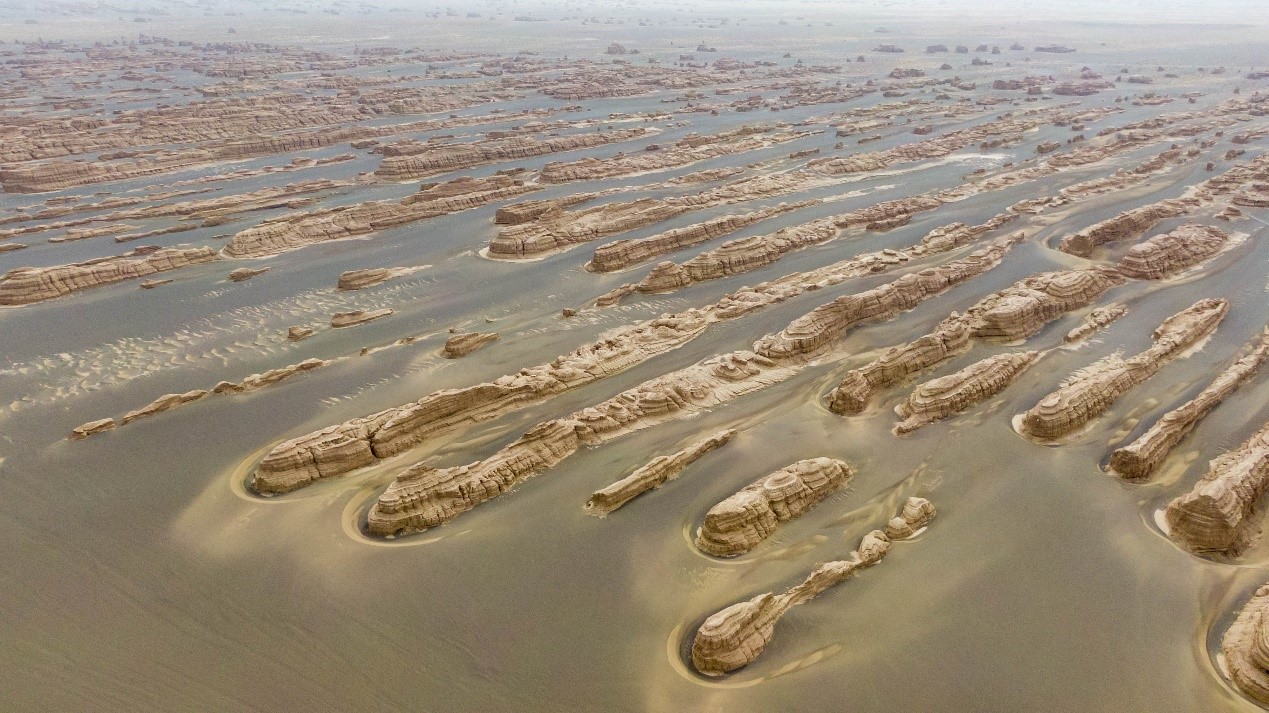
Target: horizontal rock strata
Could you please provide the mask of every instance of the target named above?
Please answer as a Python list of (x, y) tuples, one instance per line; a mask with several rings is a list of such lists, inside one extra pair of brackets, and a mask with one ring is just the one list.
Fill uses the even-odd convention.
[(1260, 587), (1243, 607), (1223, 637), (1221, 647), (1226, 671), (1235, 687), (1244, 694), (1259, 703), (1269, 705), (1269, 584)]
[(1002, 391), (1039, 358), (1039, 351), (1005, 353), (992, 356), (974, 363), (955, 373), (925, 382), (914, 389), (908, 400), (899, 404), (894, 411), (903, 420), (894, 427), (895, 434), (909, 433), (923, 426), (956, 414)]
[[(691, 660), (695, 669), (704, 675), (717, 676), (736, 670), (756, 660), (773, 638), (776, 624), (792, 607), (810, 600), (822, 592), (846, 580), (857, 570), (876, 564), (887, 555), (892, 546), (891, 538), (880, 530), (873, 530), (864, 536), (858, 548), (846, 559), (821, 564), (801, 583), (778, 595), (768, 592), (718, 611), (705, 620), (694, 635), (691, 650)], [(936, 513), (929, 501), (919, 498), (908, 498), (897, 516), (887, 524), (887, 530), (898, 534), (916, 532), (930, 522)]]
[(362, 269), (346, 271), (340, 274), (337, 283), (337, 289), (343, 291), (350, 291), (364, 289), (378, 285), (390, 280), (409, 275), (429, 267), (428, 265), (418, 266)]
[(1201, 420), (1244, 382), (1253, 376), (1269, 356), (1269, 328), (1251, 345), (1251, 351), (1222, 371), (1217, 377), (1192, 399), (1161, 417), (1153, 426), (1131, 443), (1114, 451), (1110, 457), (1109, 468), (1113, 473), (1128, 480), (1143, 480), (1149, 478), (1179, 441)]
[(1119, 268), (1124, 274), (1137, 279), (1160, 279), (1174, 275), (1217, 254), (1230, 243), (1230, 235), (1219, 228), (1194, 224), (1186, 224), (1168, 233), (1158, 235), (1131, 247), (1120, 261)]
[(104, 257), (77, 263), (38, 268), (22, 267), (11, 270), (0, 277), (0, 305), (24, 305), (56, 298), (77, 291), (217, 260), (217, 254), (210, 248), (183, 245), (171, 248), (142, 247), (117, 256)]
[(843, 461), (829, 458), (814, 458), (800, 461), (755, 481), (710, 509), (697, 533), (695, 544), (702, 552), (718, 557), (736, 556), (750, 551), (768, 537), (784, 522), (802, 515), (828, 496), (845, 486), (853, 476), (853, 469)]
[(499, 338), (498, 333), (481, 333), (474, 332), (468, 333), (456, 334), (448, 338), (442, 349), (442, 355), (447, 358), (453, 359), (462, 357), (490, 344)]
[(725, 430), (669, 455), (659, 456), (621, 480), (593, 493), (585, 506), (587, 511), (595, 515), (605, 515), (621, 507), (630, 500), (675, 478), (702, 456), (727, 444), (735, 434), (735, 430)]
[(1093, 309), (1085, 317), (1078, 326), (1069, 331), (1064, 337), (1064, 341), (1068, 343), (1075, 343), (1083, 340), (1127, 314), (1128, 310), (1123, 304), (1112, 304), (1106, 306)]
[(1269, 485), (1269, 424), (1266, 424), (1238, 448), (1228, 452), (1211, 461), (1209, 469), (1189, 493), (1174, 499), (1164, 511), (1170, 538), (1192, 552), (1204, 554), (1238, 555), (1260, 531), (1260, 525), (1256, 520), (1259, 499)]
[(1165, 364), (1215, 330), (1228, 311), (1229, 305), (1226, 300), (1208, 299), (1200, 301), (1167, 319), (1153, 334), (1153, 343), (1150, 348), (1127, 359), (1112, 355), (1074, 373), (1058, 389), (1042, 399), (1019, 420), (1019, 431), (1033, 438), (1049, 441), (1076, 431), (1111, 407), (1118, 398), (1156, 373)]
[(346, 312), (336, 313), (331, 317), (330, 326), (333, 328), (342, 328), (354, 326), (362, 324), (385, 317), (393, 314), (394, 310), (390, 308), (384, 308), (370, 311), (357, 310)]
[(405, 155), (385, 156), (374, 175), (383, 180), (397, 181), (413, 179), (486, 164), (594, 147), (650, 136), (655, 133), (648, 129), (636, 128), (603, 132), (596, 132), (549, 138), (527, 136), (480, 142), (427, 145), (422, 151)]

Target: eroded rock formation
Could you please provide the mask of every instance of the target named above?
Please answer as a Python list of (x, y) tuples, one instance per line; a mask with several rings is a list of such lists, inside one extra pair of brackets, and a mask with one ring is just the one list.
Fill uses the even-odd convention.
[(426, 264), (419, 266), (361, 269), (346, 271), (340, 274), (337, 283), (337, 289), (344, 291), (360, 290), (379, 285), (387, 281), (412, 274), (428, 267)]
[(1170, 232), (1158, 235), (1131, 247), (1120, 261), (1119, 269), (1130, 277), (1138, 279), (1161, 279), (1178, 273), (1215, 255), (1227, 246), (1230, 240), (1229, 234), (1219, 228), (1190, 223), (1182, 226)]
[[(855, 571), (878, 563), (892, 548), (891, 538), (880, 530), (873, 530), (863, 537), (858, 548), (846, 559), (821, 564), (801, 583), (778, 595), (769, 592), (730, 606), (708, 617), (694, 635), (691, 650), (692, 665), (702, 674), (716, 676), (736, 670), (756, 660), (773, 637), (776, 624), (792, 607), (810, 600), (822, 592), (848, 579)], [(936, 514), (930, 502), (920, 498), (908, 498), (899, 514), (887, 524), (887, 530), (897, 533), (914, 533), (926, 525)]]
[(1112, 304), (1106, 306), (1093, 309), (1084, 318), (1078, 326), (1072, 329), (1065, 335), (1064, 340), (1068, 343), (1078, 342), (1083, 340), (1127, 314), (1127, 308), (1120, 304)]
[(1037, 440), (1051, 441), (1076, 431), (1111, 407), (1119, 397), (1154, 374), (1165, 364), (1215, 330), (1228, 311), (1229, 305), (1226, 300), (1209, 299), (1200, 301), (1167, 319), (1152, 335), (1153, 343), (1150, 348), (1127, 359), (1113, 354), (1073, 373), (1058, 389), (1042, 399), (1019, 420), (1018, 428), (1021, 433)]
[(386, 155), (374, 173), (379, 179), (394, 181), (407, 180), (497, 162), (588, 148), (650, 136), (654, 132), (644, 128), (585, 133), (549, 138), (522, 136), (480, 142), (425, 144), (418, 146), (416, 151), (394, 155)]
[(974, 363), (955, 373), (928, 381), (915, 388), (906, 402), (900, 403), (895, 410), (902, 421), (893, 428), (896, 434), (909, 433), (923, 426), (956, 414), (1002, 391), (1039, 358), (1039, 351), (1005, 353), (992, 356)]
[(603, 516), (619, 508), (632, 499), (649, 490), (659, 487), (666, 482), (675, 478), (700, 457), (728, 443), (735, 434), (736, 430), (725, 430), (669, 455), (657, 457), (625, 478), (593, 493), (586, 505), (586, 510), (592, 514)]
[(473, 332), (456, 334), (448, 338), (442, 349), (442, 355), (447, 358), (454, 359), (462, 357), (494, 342), (499, 338), (499, 334), (494, 332), (486, 333)]
[(11, 270), (0, 277), (0, 305), (24, 305), (51, 299), (77, 291), (216, 260), (216, 252), (210, 248), (183, 245), (171, 248), (142, 247), (117, 256), (104, 257), (77, 263), (38, 268), (24, 267)]
[(1258, 502), (1269, 483), (1269, 424), (1266, 424), (1238, 448), (1228, 452), (1211, 461), (1209, 470), (1188, 493), (1171, 501), (1165, 512), (1169, 538), (1193, 552), (1238, 555), (1259, 532), (1260, 526), (1253, 517), (1258, 511)]
[(380, 309), (367, 311), (363, 310), (357, 310), (346, 312), (336, 313), (331, 317), (330, 326), (333, 328), (343, 328), (362, 324), (391, 315), (395, 311), (389, 307)]
[(830, 458), (814, 458), (797, 462), (756, 481), (716, 505), (707, 512), (695, 540), (696, 545), (702, 552), (719, 557), (736, 556), (750, 551), (775, 531), (781, 523), (797, 517), (809, 510), (829, 495), (845, 486), (853, 476), (853, 469), (843, 461)]
[(1226, 669), (1230, 679), (1238, 690), (1261, 704), (1269, 704), (1269, 584), (1260, 587), (1243, 607), (1223, 637), (1221, 649)]

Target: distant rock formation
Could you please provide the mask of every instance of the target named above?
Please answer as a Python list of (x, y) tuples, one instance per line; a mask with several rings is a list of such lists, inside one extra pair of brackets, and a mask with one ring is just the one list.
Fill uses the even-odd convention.
[(112, 417), (88, 422), (73, 429), (70, 438), (74, 440), (81, 440), (105, 431), (114, 429), (117, 425)]
[(331, 316), (330, 326), (333, 328), (343, 328), (362, 324), (391, 315), (395, 311), (390, 308), (384, 308), (370, 311), (356, 310), (347, 312), (337, 313)]
[(1229, 303), (1225, 300), (1207, 298), (1168, 318), (1153, 334), (1153, 343), (1150, 348), (1127, 359), (1112, 355), (1073, 373), (1058, 389), (1042, 399), (1022, 416), (1018, 426), (1021, 433), (1037, 440), (1051, 441), (1076, 431), (1111, 407), (1119, 397), (1154, 374), (1165, 364), (1215, 330), (1228, 311)]
[(704, 455), (728, 443), (735, 434), (736, 430), (725, 430), (669, 455), (657, 457), (625, 478), (593, 493), (585, 506), (587, 511), (594, 515), (603, 516), (619, 508), (632, 499), (649, 490), (659, 487), (666, 482), (675, 478), (692, 463)]
[(1269, 329), (1265, 329), (1257, 340), (1253, 340), (1250, 353), (1235, 361), (1192, 399), (1161, 417), (1152, 427), (1131, 443), (1114, 451), (1111, 456), (1108, 467), (1111, 472), (1128, 480), (1143, 480), (1149, 478), (1177, 443), (1202, 419), (1256, 372), (1269, 356)]
[[(820, 593), (848, 579), (855, 571), (878, 563), (892, 548), (891, 537), (880, 530), (873, 530), (863, 537), (858, 548), (846, 559), (821, 564), (801, 583), (778, 595), (769, 592), (730, 606), (708, 617), (695, 633), (691, 649), (691, 660), (695, 669), (704, 675), (717, 676), (736, 670), (756, 660), (774, 636), (776, 623), (789, 609), (812, 599)], [(915, 533), (931, 521), (936, 513), (929, 501), (919, 498), (908, 498), (895, 518), (888, 522), (886, 530), (905, 537), (904, 533)]]
[(271, 267), (265, 267), (256, 269), (244, 267), (232, 270), (229, 274), (227, 278), (229, 282), (241, 282), (268, 271), (271, 270)]
[(781, 523), (799, 516), (848, 483), (853, 476), (853, 469), (843, 461), (830, 458), (814, 458), (797, 462), (756, 481), (716, 505), (707, 512), (695, 540), (698, 550), (717, 557), (732, 557), (748, 552), (773, 533)]
[(531, 136), (520, 136), (480, 142), (423, 144), (415, 151), (401, 155), (386, 155), (374, 175), (382, 180), (403, 181), (497, 162), (594, 147), (649, 136), (654, 132), (645, 128), (628, 129), (586, 133), (547, 138)]

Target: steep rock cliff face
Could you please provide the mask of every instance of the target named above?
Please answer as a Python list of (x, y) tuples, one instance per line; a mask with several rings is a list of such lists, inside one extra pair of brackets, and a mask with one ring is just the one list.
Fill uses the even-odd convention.
[(1269, 423), (1237, 448), (1211, 461), (1209, 470), (1190, 492), (1172, 501), (1165, 512), (1170, 538), (1192, 552), (1236, 555), (1249, 544), (1259, 531), (1260, 526), (1255, 517), (1260, 497), (1269, 485)]

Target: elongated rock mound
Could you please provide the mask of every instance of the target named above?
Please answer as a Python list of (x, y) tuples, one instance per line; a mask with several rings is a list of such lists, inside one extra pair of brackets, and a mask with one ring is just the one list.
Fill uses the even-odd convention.
[(1081, 324), (1071, 330), (1065, 335), (1064, 340), (1068, 343), (1078, 342), (1088, 338), (1099, 330), (1107, 326), (1127, 314), (1127, 308), (1119, 304), (1113, 304), (1094, 309), (1082, 320)]
[(1249, 544), (1259, 530), (1259, 525), (1253, 521), (1259, 499), (1269, 485), (1269, 424), (1267, 424), (1238, 448), (1211, 461), (1209, 470), (1190, 492), (1172, 501), (1168, 506), (1165, 513), (1171, 539), (1192, 552), (1236, 555)]
[(735, 430), (726, 430), (713, 435), (672, 454), (658, 457), (625, 478), (592, 494), (586, 505), (587, 512), (601, 516), (616, 510), (635, 497), (676, 477), (691, 464), (704, 455), (728, 443), (735, 434)]
[(171, 248), (141, 247), (117, 256), (99, 258), (78, 263), (37, 268), (27, 267), (14, 268), (0, 277), (0, 305), (11, 306), (28, 304), (56, 298), (73, 292), (216, 260), (216, 253), (212, 248), (183, 245)]
[[(756, 660), (773, 637), (776, 623), (792, 607), (810, 600), (822, 592), (848, 579), (855, 571), (878, 563), (890, 551), (892, 538), (880, 530), (873, 530), (863, 537), (858, 548), (846, 559), (822, 563), (799, 584), (778, 595), (769, 592), (730, 606), (708, 617), (695, 634), (691, 650), (692, 664), (698, 672), (711, 676), (721, 675), (740, 668)], [(898, 539), (906, 538), (928, 524), (936, 514), (933, 505), (923, 498), (907, 498), (898, 515), (887, 523), (886, 529), (899, 535)]]
[(343, 328), (362, 324), (391, 315), (395, 311), (390, 308), (384, 308), (382, 309), (367, 311), (358, 310), (347, 312), (337, 313), (332, 316), (330, 324), (331, 328)]
[(346, 271), (340, 274), (337, 283), (337, 289), (343, 291), (359, 290), (379, 285), (389, 280), (409, 275), (429, 266), (418, 266), (362, 269)]
[[(750, 352), (739, 352), (713, 357), (686, 368), (658, 377), (591, 407), (587, 407), (564, 418), (541, 423), (487, 459), (463, 466), (435, 470), (422, 462), (410, 467), (389, 486), (368, 512), (367, 527), (373, 535), (388, 536), (424, 530), (445, 523), (453, 517), (503, 493), (525, 479), (558, 464), (585, 444), (596, 445), (638, 429), (694, 414), (791, 377), (796, 372)], [(350, 461), (374, 462), (366, 443), (335, 431), (327, 436), (343, 439)]]
[(894, 427), (895, 434), (909, 433), (923, 426), (956, 414), (1002, 391), (1039, 358), (1039, 351), (1001, 353), (976, 362), (955, 373), (925, 382), (916, 388), (907, 400), (896, 407), (896, 412), (903, 420)]
[(1235, 686), (1245, 695), (1263, 704), (1269, 704), (1269, 584), (1260, 587), (1242, 609), (1234, 622), (1226, 632), (1222, 642), (1222, 651), (1229, 677)]
[(809, 510), (829, 495), (845, 486), (853, 476), (853, 470), (845, 462), (829, 458), (816, 458), (798, 461), (747, 486), (710, 509), (696, 537), (696, 545), (702, 552), (719, 557), (737, 556), (751, 550), (768, 537), (784, 522), (797, 517)]
[(1111, 407), (1120, 396), (1155, 374), (1162, 366), (1213, 331), (1223, 319), (1229, 308), (1227, 300), (1205, 299), (1168, 318), (1153, 334), (1154, 343), (1150, 348), (1127, 359), (1112, 355), (1072, 374), (1058, 389), (1042, 399), (1021, 418), (1018, 428), (1023, 434), (1039, 440), (1052, 440), (1076, 431)]
[(453, 335), (448, 338), (442, 350), (442, 355), (447, 358), (454, 359), (462, 357), (488, 345), (499, 339), (499, 334), (495, 332), (485, 333), (472, 332)]
[(1229, 243), (1230, 235), (1217, 227), (1194, 224), (1186, 224), (1173, 231), (1153, 237), (1130, 248), (1118, 266), (1127, 276), (1139, 279), (1160, 279), (1176, 274), (1217, 254)]
[(1237, 360), (1222, 372), (1194, 398), (1160, 418), (1152, 427), (1131, 443), (1113, 452), (1109, 462), (1110, 471), (1128, 480), (1142, 480), (1150, 477), (1176, 444), (1203, 418), (1256, 372), (1269, 355), (1269, 329), (1265, 329), (1249, 354)]

